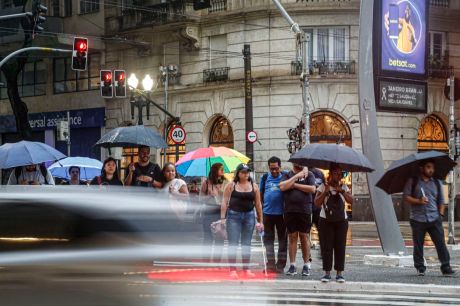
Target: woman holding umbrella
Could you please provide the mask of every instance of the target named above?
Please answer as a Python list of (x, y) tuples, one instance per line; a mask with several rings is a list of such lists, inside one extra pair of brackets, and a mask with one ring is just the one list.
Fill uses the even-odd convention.
[(220, 239), (214, 239), (213, 233), (211, 231), (211, 224), (216, 221), (220, 220), (221, 206), (225, 185), (224, 168), (222, 163), (217, 163), (212, 165), (207, 179), (203, 182), (200, 195), (203, 205), (202, 209), (203, 219), (203, 231), (204, 237), (203, 242), (205, 247), (209, 247), (210, 252), (214, 243), (214, 252), (211, 259), (215, 262), (220, 262), (222, 254), (222, 248), (225, 240)]
[[(259, 232), (263, 231), (263, 220), (262, 207), (260, 193), (258, 186), (252, 180), (250, 176), (251, 169), (245, 164), (239, 164), (236, 169), (235, 178), (232, 184), (228, 184), (225, 189), (221, 209), (221, 217), (222, 221), (227, 217), (226, 224), (229, 244), (228, 255), (230, 265), (230, 276), (235, 279), (239, 277), (236, 271), (236, 259), (237, 247), (240, 241), (242, 246), (242, 256), (243, 268), (247, 277), (252, 278), (256, 276), (249, 269), (251, 241), (255, 226)], [(257, 223), (256, 225), (255, 211), (257, 215)]]
[(344, 270), (345, 260), (346, 239), (348, 228), (348, 219), (345, 202), (353, 203), (353, 198), (346, 184), (340, 184), (343, 177), (343, 172), (340, 166), (336, 164), (331, 164), (329, 171), (329, 176), (327, 182), (323, 183), (318, 189), (314, 204), (321, 208), (319, 224), (319, 231), (321, 251), (323, 263), (323, 269), (325, 273), (321, 280), (323, 282), (328, 282), (332, 279), (331, 274), (333, 259), (335, 260), (334, 268), (337, 272), (336, 281), (343, 284), (345, 280), (342, 274)]
[(101, 175), (96, 177), (91, 181), (90, 185), (104, 185), (123, 186), (123, 184), (119, 178), (118, 175), (116, 160), (114, 158), (110, 157), (104, 161), (103, 166), (101, 171)]

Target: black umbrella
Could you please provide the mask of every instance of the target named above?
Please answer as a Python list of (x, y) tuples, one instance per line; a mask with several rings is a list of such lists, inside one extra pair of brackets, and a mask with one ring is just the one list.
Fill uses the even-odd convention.
[(120, 127), (113, 130), (109, 132), (102, 136), (95, 146), (100, 146), (105, 148), (118, 147), (132, 147), (145, 146), (157, 148), (167, 148), (167, 144), (161, 135), (153, 130), (142, 125), (135, 125), (137, 126)]
[(344, 145), (332, 144), (311, 144), (306, 146), (290, 158), (289, 162), (299, 164), (304, 166), (313, 167), (324, 169), (328, 169), (332, 163), (339, 164), (343, 171), (354, 172), (371, 172), (375, 170), (369, 160), (363, 154), (352, 148)]
[(447, 175), (456, 165), (456, 163), (444, 153), (435, 151), (427, 151), (429, 152), (415, 153), (410, 155), (402, 159), (393, 162), (382, 177), (377, 183), (376, 186), (380, 188), (389, 194), (398, 193), (403, 192), (404, 187), (408, 179), (418, 175), (420, 172), (419, 166), (421, 161), (429, 159), (434, 159), (436, 168), (435, 174), (435, 178), (444, 180)]

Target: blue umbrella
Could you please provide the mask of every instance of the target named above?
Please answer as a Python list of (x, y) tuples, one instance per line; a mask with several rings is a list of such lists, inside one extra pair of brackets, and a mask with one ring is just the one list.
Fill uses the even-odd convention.
[(70, 179), (69, 170), (70, 167), (76, 166), (80, 168), (80, 179), (86, 181), (91, 180), (98, 175), (100, 175), (103, 164), (98, 160), (85, 157), (68, 157), (51, 165), (48, 169), (54, 177), (58, 177), (64, 179)]
[(135, 126), (121, 127), (114, 129), (102, 136), (95, 146), (100, 146), (105, 148), (118, 147), (132, 147), (145, 146), (157, 148), (167, 148), (167, 144), (161, 135), (153, 130), (142, 125), (137, 125)]
[(0, 168), (4, 169), (28, 165), (38, 164), (49, 161), (59, 160), (66, 157), (65, 155), (53, 148), (43, 143), (27, 141), (21, 141), (16, 143), (7, 143), (1, 146), (0, 147)]

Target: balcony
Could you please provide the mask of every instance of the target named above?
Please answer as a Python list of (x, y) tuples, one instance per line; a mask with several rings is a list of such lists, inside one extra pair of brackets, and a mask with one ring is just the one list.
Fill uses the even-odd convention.
[(190, 18), (190, 13), (187, 8), (190, 4), (185, 0), (178, 0), (176, 1), (169, 1), (165, 3), (159, 3), (152, 5), (144, 6), (140, 9), (124, 9), (121, 16), (119, 16), (119, 25), (121, 30), (141, 27), (146, 26), (163, 25), (169, 23), (179, 22), (184, 21)]
[[(336, 75), (355, 74), (356, 63), (353, 59), (353, 61), (328, 61), (318, 62), (314, 61), (309, 64), (309, 71), (310, 75), (318, 75), (323, 76), (332, 75)], [(291, 61), (291, 75), (300, 75), (302, 72), (302, 61)]]
[(430, 56), (428, 60), (428, 73), (429, 77), (434, 78), (439, 78), (446, 79), (450, 77), (453, 67), (449, 65), (449, 56), (447, 52), (446, 53), (443, 57), (437, 56)]
[(227, 9), (227, 0), (211, 0), (210, 2), (211, 6), (208, 10), (208, 13), (213, 13), (217, 12), (226, 11)]
[(436, 7), (449, 8), (449, 0), (431, 0), (429, 1), (430, 5), (431, 6)]
[(230, 68), (228, 67), (223, 67), (221, 68), (215, 68), (203, 70), (203, 82), (206, 83), (220, 81), (227, 81), (229, 78), (229, 72)]

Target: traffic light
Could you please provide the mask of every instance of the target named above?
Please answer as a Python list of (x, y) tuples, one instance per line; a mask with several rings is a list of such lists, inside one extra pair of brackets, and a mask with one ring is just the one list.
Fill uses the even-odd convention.
[(115, 93), (115, 97), (119, 97), (121, 98), (126, 97), (127, 88), (126, 87), (126, 75), (124, 70), (115, 70), (114, 73), (114, 79)]
[(31, 18), (31, 22), (33, 27), (32, 31), (35, 33), (36, 32), (42, 32), (44, 28), (40, 25), (43, 24), (46, 20), (46, 18), (42, 15), (47, 13), (48, 10), (47, 7), (41, 4), (41, 0), (34, 0), (32, 3), (32, 13), (27, 13), (28, 17)]
[(88, 39), (86, 38), (80, 37), (76, 37), (75, 36), (73, 45), (72, 62), (72, 69), (74, 70), (81, 71), (85, 71), (87, 68), (88, 46)]
[(211, 5), (210, 0), (193, 0), (193, 9), (196, 10), (201, 10), (209, 8), (211, 8)]
[(113, 84), (112, 71), (110, 70), (101, 70), (100, 73), (100, 84), (101, 96), (105, 98), (112, 98), (113, 96)]

